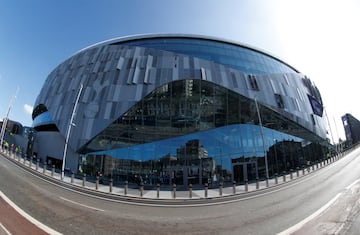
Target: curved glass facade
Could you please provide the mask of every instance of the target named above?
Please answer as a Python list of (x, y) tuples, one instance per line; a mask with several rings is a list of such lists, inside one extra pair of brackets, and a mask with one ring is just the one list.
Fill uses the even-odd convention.
[(121, 45), (144, 47), (157, 49), (174, 52), (187, 55), (194, 57), (212, 61), (221, 64), (234, 68), (245, 73), (256, 74), (283, 73), (298, 73), (295, 69), (278, 60), (263, 53), (252, 49), (233, 44), (204, 39), (174, 38), (167, 38), (144, 39), (126, 42), (122, 42)]
[(53, 120), (50, 113), (46, 111), (47, 112), (40, 113), (42, 114), (37, 115), (33, 121), (33, 122), (32, 126), (35, 127), (45, 125), (54, 124)]
[[(93, 167), (97, 166), (90, 159), (94, 157), (103, 159), (103, 167), (106, 175), (111, 174), (115, 181), (128, 181), (136, 183), (136, 178), (141, 176), (145, 184), (156, 185), (157, 183), (168, 184), (176, 183), (181, 185), (191, 183), (195, 185), (206, 183), (217, 185), (221, 181), (229, 184), (234, 180), (240, 183), (244, 181), (245, 177), (249, 180), (254, 180), (258, 177), (265, 178), (264, 150), (262, 140), (260, 126), (249, 124), (237, 124), (186, 135), (154, 142), (105, 151), (94, 152), (88, 155), (88, 162)], [(271, 153), (268, 155), (269, 175), (279, 174), (307, 163), (303, 152), (299, 152), (303, 139), (266, 128), (264, 128), (265, 146), (265, 151)], [(244, 169), (238, 170), (233, 169), (245, 166), (250, 171), (245, 174)], [(283, 154), (291, 149), (295, 149), (291, 155)], [(278, 148), (276, 154), (269, 151)]]
[[(243, 182), (245, 178), (249, 180), (266, 177), (264, 157), (267, 153), (270, 175), (278, 174), (303, 165), (318, 157), (310, 153), (303, 152), (310, 143), (301, 137), (307, 138), (311, 133), (303, 133), (302, 128), (262, 105), (258, 104), (263, 126), (262, 132), (256, 107), (255, 101), (242, 96), (216, 84), (205, 81), (188, 79), (174, 82), (162, 86), (154, 91), (139, 102), (86, 145), (82, 151), (87, 153), (86, 165), (91, 167), (86, 171), (95, 172), (100, 170), (117, 181), (123, 181), (127, 180), (134, 183), (141, 177), (145, 184), (154, 185), (159, 182), (163, 184), (200, 184), (204, 183), (217, 184), (221, 180), (229, 183), (233, 181)], [(96, 164), (93, 159), (103, 159)]]
[[(301, 167), (324, 157), (327, 150), (325, 119), (322, 114), (323, 106), (320, 93), (313, 83), (288, 64), (262, 51), (234, 43), (205, 37), (177, 35), (151, 35), (116, 39), (86, 48), (62, 63), (50, 73), (34, 105), (33, 120), (38, 140), (34, 142), (34, 150), (41, 159), (46, 161), (49, 156), (61, 162), (63, 158), (63, 147), (72, 115), (75, 110), (74, 123), (68, 142), (68, 156), (65, 164), (68, 169), (93, 176), (100, 171), (106, 177), (114, 179), (114, 184), (123, 184), (125, 180), (135, 184), (142, 180), (147, 185), (169, 185), (173, 183), (186, 186), (191, 182), (194, 186), (208, 183), (214, 187), (220, 182), (230, 183), (263, 178)], [(265, 157), (268, 163), (268, 173), (265, 164)]]

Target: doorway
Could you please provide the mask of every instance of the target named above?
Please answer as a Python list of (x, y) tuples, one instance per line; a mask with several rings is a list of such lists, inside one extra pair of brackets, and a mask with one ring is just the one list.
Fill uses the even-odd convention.
[(232, 180), (237, 182), (238, 183), (244, 183), (246, 179), (249, 181), (255, 180), (258, 176), (258, 171), (257, 162), (253, 161), (255, 162), (242, 162), (232, 163), (233, 174), (232, 175)]

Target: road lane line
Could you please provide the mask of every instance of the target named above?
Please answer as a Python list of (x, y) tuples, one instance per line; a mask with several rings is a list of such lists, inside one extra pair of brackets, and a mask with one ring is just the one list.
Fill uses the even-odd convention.
[(7, 235), (13, 235), (6, 229), (5, 225), (4, 227), (2, 223), (0, 223), (0, 226), (3, 230), (3, 232), (4, 230)]
[(62, 235), (62, 234), (47, 226), (43, 224), (39, 221), (32, 217), (20, 208), (14, 203), (1, 191), (0, 192), (0, 197), (1, 197), (13, 208), (21, 215), (29, 221), (47, 233), (54, 235)]
[(67, 199), (63, 197), (58, 197), (61, 199), (68, 202), (78, 205), (91, 209), (98, 211), (101, 211), (103, 212), (106, 211), (98, 208), (93, 207), (83, 204)]
[(340, 197), (342, 193), (338, 193), (337, 195), (326, 204), (319, 209), (315, 212), (303, 220), (291, 227), (277, 234), (278, 235), (288, 235), (294, 233), (307, 223), (312, 220), (316, 217), (318, 216), (328, 208)]
[(350, 190), (354, 185), (360, 181), (360, 179), (357, 180), (353, 182), (353, 183), (346, 187), (346, 190)]

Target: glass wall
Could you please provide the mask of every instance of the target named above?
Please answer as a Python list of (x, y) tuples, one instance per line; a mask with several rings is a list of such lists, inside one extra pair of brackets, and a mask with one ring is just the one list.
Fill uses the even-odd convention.
[(229, 184), (234, 180), (241, 184), (245, 179), (252, 180), (266, 177), (265, 154), (268, 160), (269, 176), (302, 166), (323, 156), (322, 149), (319, 145), (308, 140), (312, 133), (284, 118), (279, 114), (259, 104), (259, 112), (264, 127), (259, 126), (259, 116), (257, 112), (255, 101), (249, 99), (215, 84), (201, 80), (181, 80), (164, 85), (154, 91), (143, 99), (96, 137), (82, 150), (85, 155), (81, 160), (81, 167), (89, 176), (100, 170), (107, 177), (113, 177), (115, 183), (127, 180), (133, 184), (142, 181), (150, 186), (159, 183), (166, 185), (174, 183), (181, 185), (208, 183), (215, 186), (221, 181)]
[(179, 38), (168, 38), (147, 39), (143, 39), (126, 42), (120, 42), (119, 44), (123, 45), (143, 47), (152, 48), (162, 50), (170, 51), (216, 62), (217, 63), (229, 66), (245, 73), (256, 74), (287, 73), (297, 73), (296, 70), (282, 62), (270, 56), (246, 47), (242, 47), (238, 45), (216, 41), (203, 39)]

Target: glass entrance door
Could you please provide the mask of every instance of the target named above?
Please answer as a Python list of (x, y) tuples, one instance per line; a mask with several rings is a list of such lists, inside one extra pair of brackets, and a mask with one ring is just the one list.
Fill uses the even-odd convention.
[(258, 171), (257, 162), (253, 161), (255, 162), (242, 162), (234, 163), (232, 164), (233, 174), (233, 178), (232, 180), (237, 182), (238, 183), (245, 183), (246, 178), (249, 181), (255, 180), (258, 176)]

